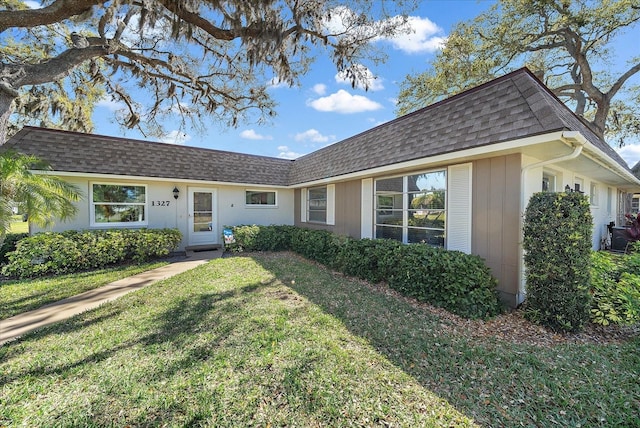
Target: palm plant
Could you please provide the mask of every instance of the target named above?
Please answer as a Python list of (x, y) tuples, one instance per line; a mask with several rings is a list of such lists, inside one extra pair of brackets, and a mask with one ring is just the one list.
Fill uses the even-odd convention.
[[(12, 150), (8, 150), (0, 153), (0, 245), (9, 229), (14, 207), (18, 207), (20, 211), (27, 214), (30, 221), (42, 227), (50, 226), (55, 219), (65, 220), (74, 216), (78, 208), (73, 204), (80, 199), (80, 192), (77, 187), (64, 181), (58, 177), (47, 174), (51, 169), (47, 163), (34, 156), (20, 154)], [(43, 173), (35, 173), (36, 170)]]

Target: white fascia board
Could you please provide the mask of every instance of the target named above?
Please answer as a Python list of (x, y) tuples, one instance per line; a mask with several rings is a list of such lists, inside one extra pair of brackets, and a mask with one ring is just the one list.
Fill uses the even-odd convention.
[(154, 182), (177, 182), (190, 184), (224, 186), (240, 186), (256, 188), (283, 189), (290, 189), (290, 186), (257, 184), (246, 182), (234, 182), (212, 181), (199, 180), (165, 177), (152, 177), (144, 176), (122, 175), (73, 172), (49, 170), (31, 170), (32, 173), (37, 174), (52, 175), (62, 177), (76, 177), (87, 178), (91, 180), (100, 179), (120, 180)]
[(640, 179), (625, 169), (618, 163), (612, 159), (598, 147), (587, 141), (585, 144), (585, 149), (590, 153), (592, 153), (596, 156), (589, 156), (593, 161), (600, 164), (618, 175), (622, 178), (639, 187), (640, 187)]
[(456, 163), (460, 159), (466, 159), (481, 156), (485, 157), (489, 154), (517, 149), (532, 145), (540, 144), (551, 141), (562, 141), (563, 134), (567, 131), (559, 131), (551, 133), (542, 134), (505, 142), (492, 144), (454, 152), (423, 158), (365, 170), (356, 172), (297, 184), (290, 187), (297, 188), (320, 185), (339, 180), (348, 180), (359, 179), (375, 175), (380, 175), (392, 170), (403, 169), (408, 169), (424, 167), (429, 164), (448, 163)]

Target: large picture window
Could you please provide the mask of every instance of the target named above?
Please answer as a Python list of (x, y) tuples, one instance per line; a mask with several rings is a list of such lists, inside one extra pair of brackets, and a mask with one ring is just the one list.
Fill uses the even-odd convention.
[(148, 224), (146, 207), (147, 203), (147, 192), (146, 186), (142, 185), (112, 184), (104, 183), (92, 183), (91, 188), (91, 224), (94, 226), (143, 226)]
[(436, 246), (445, 247), (446, 213), (446, 171), (437, 171), (419, 174), (376, 180), (375, 195), (375, 234), (376, 238), (394, 239), (406, 243), (425, 243)]

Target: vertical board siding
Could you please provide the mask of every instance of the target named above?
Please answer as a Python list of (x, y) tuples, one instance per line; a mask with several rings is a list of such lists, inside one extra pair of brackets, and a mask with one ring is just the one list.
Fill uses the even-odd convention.
[(503, 300), (512, 306), (516, 305), (515, 298), (518, 291), (518, 268), (520, 261), (519, 250), (520, 188), (521, 154), (513, 154), (474, 161), (472, 173), (473, 178), (472, 219), (473, 234), (472, 239), (472, 253), (484, 258), (493, 275), (498, 279), (498, 290)]

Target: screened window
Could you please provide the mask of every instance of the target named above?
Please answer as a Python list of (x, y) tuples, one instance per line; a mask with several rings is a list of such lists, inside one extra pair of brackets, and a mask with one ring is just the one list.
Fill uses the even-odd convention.
[(590, 188), (590, 201), (591, 205), (596, 206), (600, 205), (599, 204), (598, 195), (599, 192), (597, 184), (593, 183), (591, 183)]
[(245, 205), (249, 205), (268, 206), (276, 206), (276, 191), (252, 191), (248, 190), (245, 192), (246, 198)]
[(327, 223), (327, 187), (317, 187), (315, 188), (309, 188), (307, 198), (307, 218), (309, 222)]
[(543, 173), (542, 186), (542, 191), (545, 192), (555, 192), (556, 190), (556, 176), (546, 172)]
[(146, 225), (148, 220), (146, 212), (147, 198), (146, 186), (118, 184), (92, 183), (91, 190), (91, 224), (97, 226)]
[(445, 246), (446, 210), (446, 171), (436, 171), (427, 173), (376, 180), (375, 219), (376, 238), (394, 239), (406, 243), (425, 243), (436, 246)]

